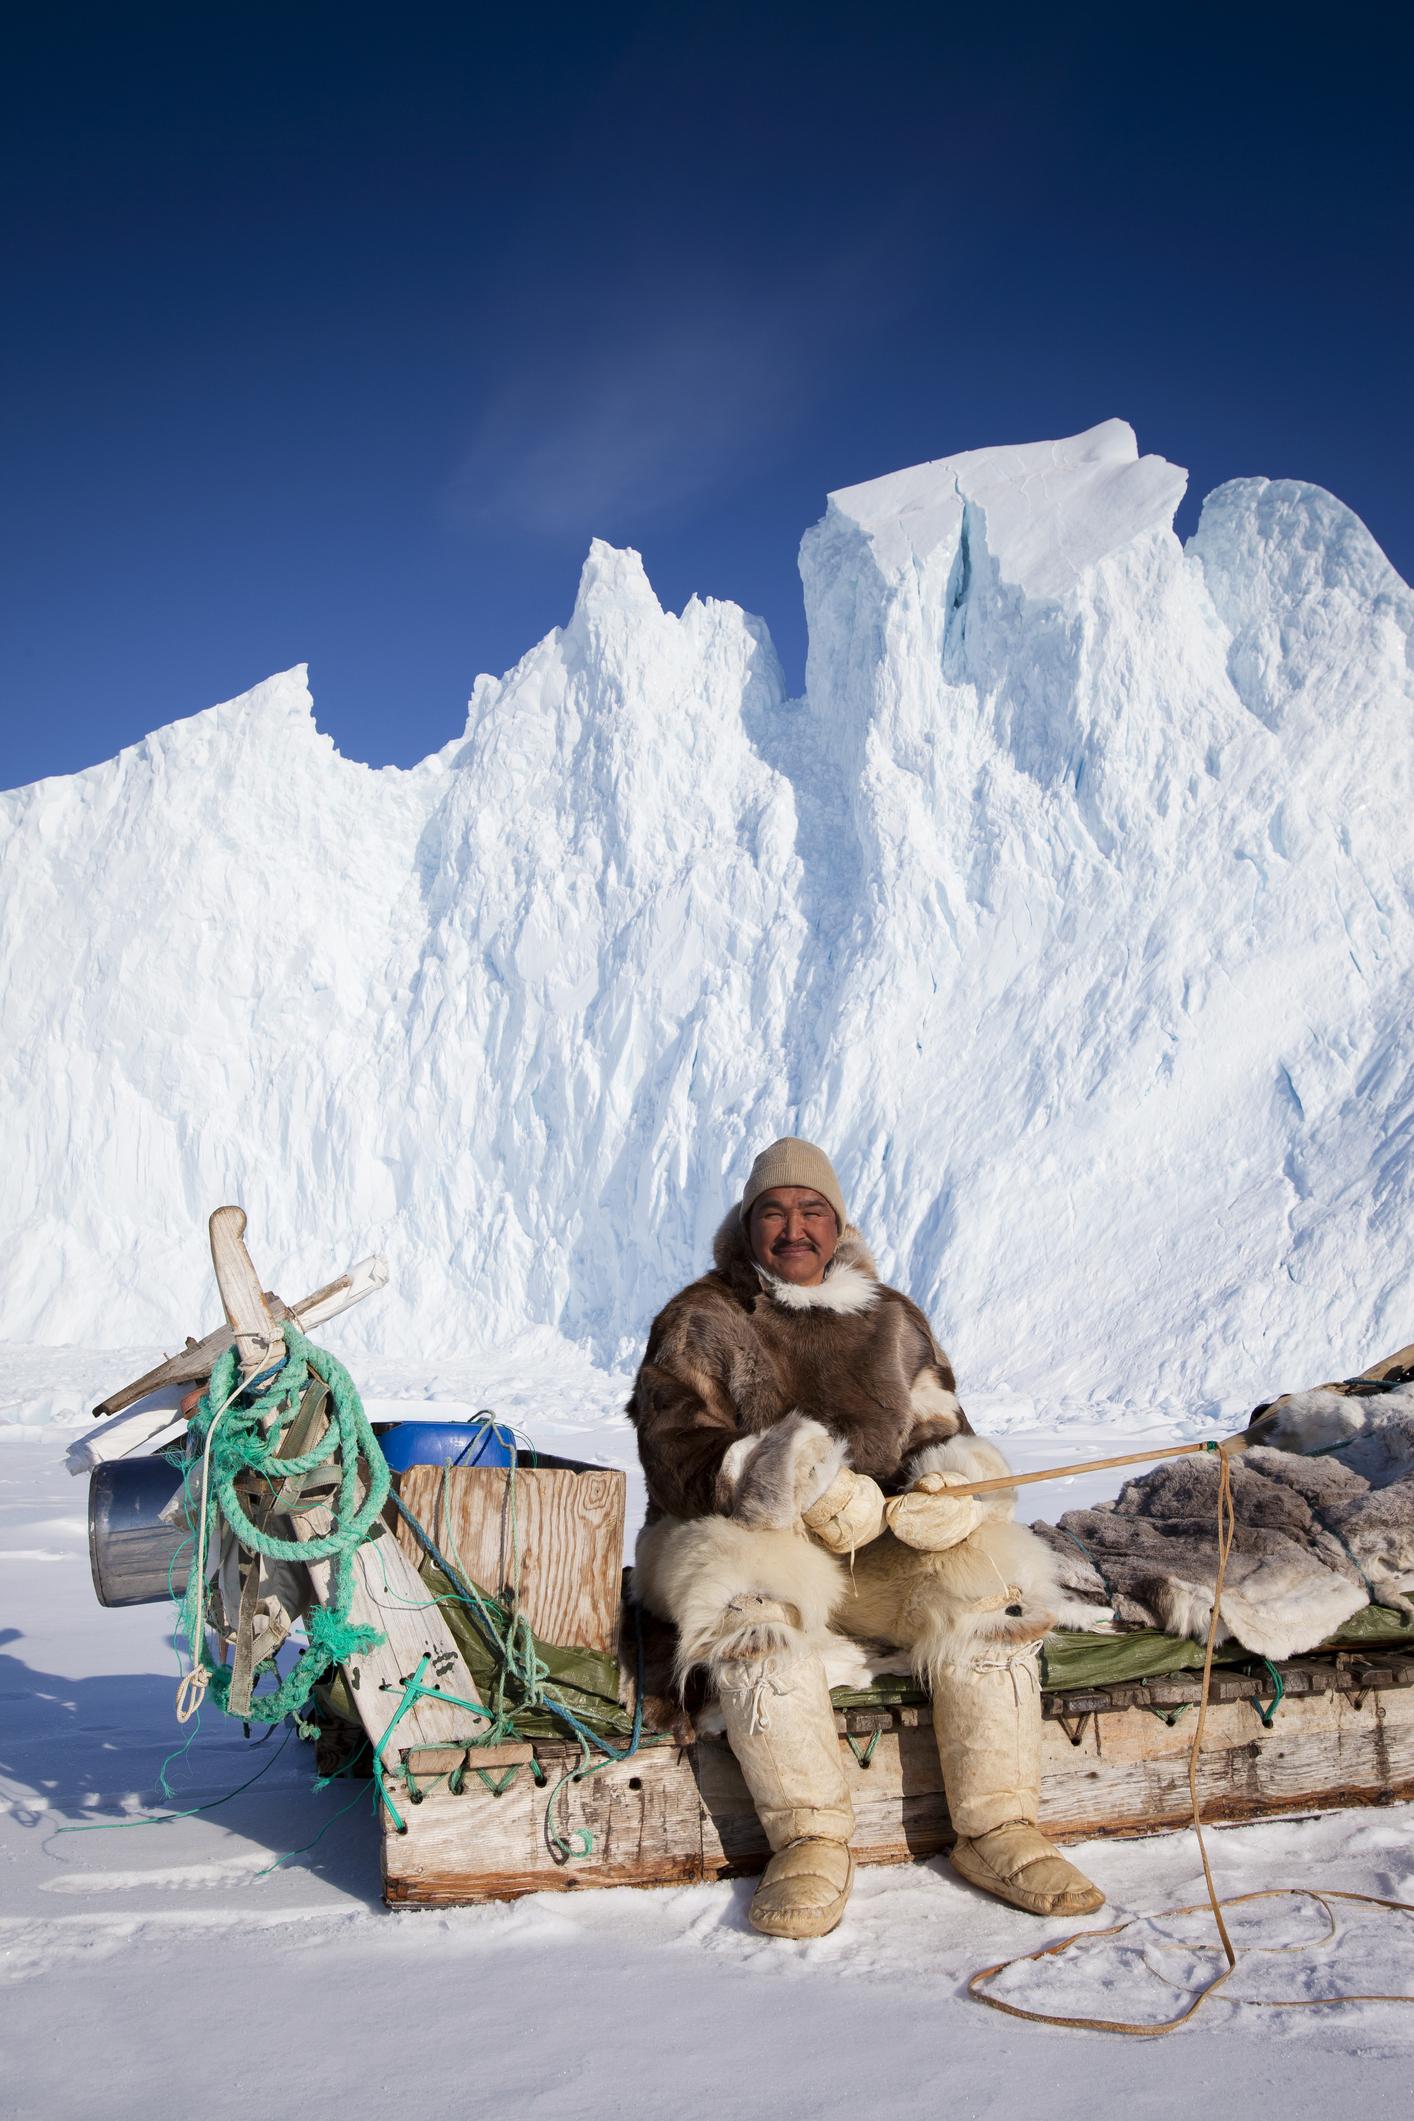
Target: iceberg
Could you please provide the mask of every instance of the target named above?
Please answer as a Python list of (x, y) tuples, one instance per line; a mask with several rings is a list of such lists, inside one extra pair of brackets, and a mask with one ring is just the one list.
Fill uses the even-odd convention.
[(257, 1256), (282, 1290), (314, 1285), (331, 1258), (386, 1252), (391, 1288), (347, 1322), (351, 1346), (439, 1358), (548, 1327), (607, 1365), (628, 1359), (665, 1296), (696, 1269), (756, 1145), (788, 1130), (823, 1140), (884, 1269), (930, 1311), (967, 1384), (1049, 1399), (1190, 1402), (1313, 1381), (1414, 1335), (1414, 1266), (1408, 1257), (1414, 1076), (1404, 1031), (1414, 976), (1414, 835), (1410, 820), (1413, 598), (1350, 510), (1312, 485), (1244, 478), (1213, 493), (1186, 548), (1172, 530), (1186, 478), (1115, 420), (1068, 440), (972, 451), (837, 491), (800, 550), (810, 644), (803, 698), (791, 699), (764, 623), (712, 598), (665, 612), (636, 553), (592, 545), (571, 616), (502, 677), (476, 680), (463, 733), (410, 771), (357, 764), (318, 730), (303, 669), (163, 729), (99, 767), (0, 795), (0, 1102), (9, 1154), (0, 1212), (0, 1337), (42, 1343), (167, 1341), (210, 1320), (204, 1216), (223, 1199), (246, 1206)]

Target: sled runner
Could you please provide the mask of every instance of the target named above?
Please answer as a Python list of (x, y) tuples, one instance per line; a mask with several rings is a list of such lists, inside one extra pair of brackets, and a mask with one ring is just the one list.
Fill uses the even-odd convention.
[[(631, 1606), (622, 1569), (626, 1481), (621, 1471), (514, 1451), (509, 1464), (415, 1464), (391, 1476), (346, 1372), (306, 1341), (298, 1323), (337, 1292), (381, 1286), (387, 1271), (372, 1261), (289, 1311), (266, 1296), (245, 1249), (239, 1208), (212, 1216), (212, 1253), (228, 1324), (98, 1409), (126, 1408), (159, 1385), (209, 1379), (181, 1461), (124, 1460), (149, 1503), (131, 1504), (133, 1547), (116, 1554), (115, 1465), (98, 1463), (91, 1485), (95, 1582), (146, 1597), (183, 1589), (196, 1662), (183, 1688), (188, 1703), (208, 1688), (231, 1714), (274, 1722), (291, 1711), (318, 1740), (319, 1770), (371, 1773), (377, 1786), (385, 1896), (390, 1903), (442, 1905), (599, 1885), (685, 1883), (758, 1871), (769, 1851), (733, 1756), (706, 1710), (671, 1693), (671, 1632)], [(1315, 1653), (1273, 1664), (1228, 1644), (1213, 1679), (1198, 1781), (1204, 1816), (1213, 1822), (1414, 1797), (1414, 1630), (1400, 1613), (1369, 1603)], [(1187, 1719), (1199, 1697), (1200, 1645), (1151, 1628), (1116, 1634), (1053, 1633), (1041, 1652), (1045, 1708), (1041, 1825), (1053, 1839), (1162, 1831), (1189, 1820)], [(836, 1726), (857, 1824), (851, 1843), (857, 1862), (898, 1863), (942, 1853), (952, 1842), (927, 1702), (906, 1678), (833, 1693)], [(300, 1629), (308, 1642), (292, 1672), (275, 1668), (274, 1655)], [(1414, 1356), (1408, 1349), (1364, 1375), (1377, 1380)]]

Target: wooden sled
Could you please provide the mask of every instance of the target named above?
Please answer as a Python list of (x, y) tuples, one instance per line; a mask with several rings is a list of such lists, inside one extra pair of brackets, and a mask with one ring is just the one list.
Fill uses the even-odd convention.
[[(545, 1844), (546, 1791), (525, 1771), (497, 1795), (469, 1774), (456, 1795), (442, 1782), (406, 1811), (404, 1833), (383, 1822), (383, 1887), (389, 1904), (451, 1905), (593, 1886), (679, 1884), (752, 1874), (764, 1867), (768, 1851), (736, 1762), (722, 1739), (666, 1739), (568, 1789), (562, 1826), (591, 1835), (590, 1853), (579, 1861), (561, 1862)], [(1351, 1672), (1311, 1671), (1311, 1692), (1295, 1699), (1291, 1670), (1279, 1722), (1268, 1733), (1247, 1698), (1218, 1702), (1209, 1712), (1199, 1779), (1205, 1821), (1235, 1823), (1260, 1817), (1414, 1798), (1414, 1660), (1388, 1657)], [(1196, 1700), (1196, 1682), (1154, 1688), (1161, 1701), (1110, 1698), (1050, 1696), (1044, 1725), (1041, 1824), (1057, 1842), (1102, 1835), (1143, 1836), (1188, 1823), (1188, 1733), (1164, 1720), (1177, 1690)], [(926, 1708), (836, 1713), (857, 1828), (850, 1844), (860, 1864), (894, 1864), (941, 1855), (953, 1842)], [(537, 1743), (533, 1756), (552, 1785), (578, 1761), (577, 1748)]]
[[(757, 1873), (769, 1854), (749, 1796), (726, 1740), (697, 1732), (690, 1715), (664, 1691), (671, 1647), (667, 1632), (650, 1627), (642, 1745), (631, 1758), (564, 1785), (552, 1821), (561, 1839), (588, 1851), (567, 1861), (547, 1835), (547, 1793), (581, 1761), (577, 1745), (547, 1738), (498, 1754), (496, 1775), (478, 1776), (486, 1750), (406, 1752), (417, 1798), (383, 1820), (383, 1886), (389, 1904), (450, 1905), (592, 1886), (678, 1884)], [(1414, 1651), (1414, 1647), (1315, 1654), (1280, 1667), (1285, 1695), (1273, 1712), (1274, 1682), (1245, 1670), (1215, 1673), (1198, 1780), (1205, 1820), (1220, 1822), (1414, 1798)], [(1178, 1827), (1189, 1820), (1187, 1711), (1199, 1700), (1199, 1674), (1184, 1672), (1157, 1679), (1052, 1691), (1045, 1694), (1041, 1825), (1060, 1842), (1098, 1835), (1136, 1836)], [(857, 1822), (851, 1846), (861, 1864), (901, 1863), (943, 1854), (952, 1838), (927, 1704), (837, 1708), (836, 1725)], [(576, 1476), (595, 1483), (597, 1508), (576, 1513), (554, 1505), (558, 1533), (551, 1547), (558, 1625), (577, 1631), (566, 1588), (596, 1583), (577, 1625), (581, 1639), (603, 1641), (604, 1577), (623, 1507), (623, 1474), (599, 1469)], [(421, 1478), (418, 1502), (439, 1534), (462, 1534), (463, 1558), (495, 1582), (506, 1473), (478, 1468)], [(546, 1523), (552, 1505), (533, 1502), (538, 1486), (566, 1479), (525, 1466), (515, 1473), (522, 1518)], [(548, 1622), (532, 1546), (522, 1583), (541, 1621)], [(620, 1652), (623, 1699), (633, 1702), (634, 1653), (627, 1639)], [(605, 1482), (612, 1483), (617, 1503), (605, 1507)]]

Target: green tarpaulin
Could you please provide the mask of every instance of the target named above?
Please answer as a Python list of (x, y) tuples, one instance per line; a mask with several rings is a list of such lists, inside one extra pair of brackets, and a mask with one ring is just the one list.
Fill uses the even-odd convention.
[[(1045, 1640), (1041, 1652), (1042, 1686), (1047, 1691), (1068, 1691), (1128, 1681), (1146, 1681), (1184, 1670), (1202, 1670), (1204, 1643), (1148, 1629), (1109, 1634), (1059, 1629)], [(1400, 1612), (1380, 1606), (1367, 1606), (1346, 1623), (1324, 1648), (1355, 1647), (1381, 1648), (1414, 1642), (1414, 1629)], [(902, 1702), (920, 1702), (926, 1697), (907, 1677), (889, 1675), (865, 1690), (836, 1689), (831, 1696), (836, 1707), (892, 1706)], [(1225, 1667), (1262, 1667), (1262, 1659), (1231, 1641), (1216, 1650), (1214, 1663)]]
[[(587, 1727), (615, 1742), (629, 1737), (633, 1715), (619, 1702), (619, 1671), (617, 1658), (604, 1653), (552, 1645), (533, 1638), (535, 1654), (547, 1669), (545, 1684)], [(459, 1600), (448, 1578), (429, 1560), (424, 1560), (420, 1573), (431, 1594), (442, 1601), (443, 1617), (470, 1671), (482, 1701), (494, 1706), (496, 1670), (493, 1654), (469, 1609)], [(520, 1706), (513, 1692), (506, 1697), (514, 1711), (516, 1731), (522, 1738), (571, 1738), (571, 1731), (547, 1709)]]

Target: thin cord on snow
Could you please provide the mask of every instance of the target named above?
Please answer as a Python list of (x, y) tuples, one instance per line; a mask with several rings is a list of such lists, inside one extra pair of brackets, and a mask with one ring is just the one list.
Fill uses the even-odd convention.
[[(1236, 1529), (1229, 1447), (1219, 1444), (1207, 1446), (1217, 1454), (1217, 1564), (1196, 1721), (1188, 1757), (1188, 1780), (1193, 1828), (1197, 1837), (1208, 1901), (1164, 1910), (1155, 1918), (1132, 1917), (1102, 1929), (1076, 1932), (1038, 1950), (999, 1962), (970, 1976), (966, 1993), (986, 2006), (1028, 2022), (1143, 2037), (1159, 2037), (1186, 2024), (1235, 1972), (1239, 1961), (1223, 1917), (1223, 1908), (1271, 1898), (1310, 1898), (1323, 1905), (1330, 1925), (1327, 1942), (1337, 1929), (1331, 1901), (1341, 1900), (1414, 1915), (1414, 1904), (1331, 1888), (1270, 1888), (1219, 1899), (1202, 1828), (1198, 1767), (1209, 1702), (1213, 1660), (1220, 1620), (1220, 1601)], [(1061, 1956), (1077, 1944), (1116, 1938), (1144, 1919), (1166, 1919), (1205, 1911), (1212, 1914), (1226, 1962), (1176, 2016), (1150, 2024), (1077, 2015), (1063, 2015), (1027, 2009), (984, 1991), (983, 1984), (1013, 1967)], [(1414, 1994), (1340, 1993), (1333, 1995), (1284, 1999), (1240, 1998), (1242, 2004), (1279, 2009), (1314, 2008), (1353, 2002), (1414, 2003)]]

